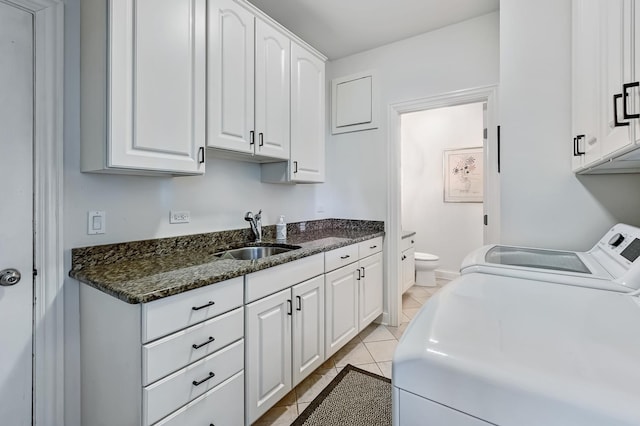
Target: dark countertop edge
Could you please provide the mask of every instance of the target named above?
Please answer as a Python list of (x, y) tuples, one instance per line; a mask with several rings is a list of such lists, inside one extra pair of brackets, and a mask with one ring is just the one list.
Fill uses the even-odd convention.
[(410, 237), (416, 235), (416, 231), (407, 231), (403, 230), (401, 239), (409, 238)]
[(350, 238), (321, 247), (311, 248), (305, 248), (304, 245), (315, 241), (304, 242), (302, 248), (278, 255), (254, 261), (248, 260), (244, 261), (240, 260), (234, 261), (237, 265), (237, 270), (223, 274), (213, 274), (210, 278), (198, 280), (154, 292), (142, 294), (135, 294), (128, 292), (122, 292), (114, 291), (110, 286), (92, 280), (86, 277), (83, 270), (69, 272), (70, 277), (101, 291), (129, 304), (135, 304), (146, 303), (224, 281), (283, 264), (321, 253), (386, 235), (384, 231), (380, 231), (353, 238)]

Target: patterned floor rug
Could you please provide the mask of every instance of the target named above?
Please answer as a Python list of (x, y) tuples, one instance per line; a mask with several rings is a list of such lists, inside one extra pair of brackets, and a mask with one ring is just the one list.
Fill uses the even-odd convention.
[(391, 380), (348, 364), (342, 370), (297, 418), (291, 426), (382, 426), (390, 426), (392, 421), (391, 403), (392, 397)]

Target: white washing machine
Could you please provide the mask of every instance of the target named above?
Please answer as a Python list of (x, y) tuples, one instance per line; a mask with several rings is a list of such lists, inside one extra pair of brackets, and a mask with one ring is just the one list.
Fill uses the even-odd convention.
[(461, 266), (461, 275), (478, 272), (489, 274), (516, 277), (623, 292), (635, 291), (640, 287), (640, 229), (626, 224), (618, 224), (613, 227), (587, 252), (576, 252), (495, 245), (483, 246), (466, 256)]
[(510, 426), (640, 426), (640, 301), (634, 295), (576, 286), (487, 274), (467, 274), (451, 282), (430, 299), (412, 321), (400, 341), (393, 360), (393, 426), (479, 426), (488, 424)]

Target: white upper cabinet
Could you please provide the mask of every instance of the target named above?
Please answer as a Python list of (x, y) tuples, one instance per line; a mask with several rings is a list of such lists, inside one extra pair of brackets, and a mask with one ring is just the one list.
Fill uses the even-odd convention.
[(83, 0), (81, 7), (82, 18), (81, 69), (81, 95), (82, 171), (133, 174), (179, 174), (191, 175), (204, 173), (206, 48), (206, 0), (113, 0), (105, 2), (101, 0)]
[(325, 138), (325, 64), (309, 51), (292, 42), (291, 57), (292, 66), (291, 131), (292, 138), (291, 151), (291, 161), (293, 165), (291, 170), (290, 179), (295, 182), (324, 182), (324, 176), (325, 154), (324, 150)]
[(319, 183), (324, 181), (325, 169), (325, 61), (310, 51), (292, 40), (291, 45), (291, 152), (290, 160), (286, 163), (262, 164), (262, 181), (270, 183)]
[[(264, 161), (285, 160), (289, 158), (289, 140), (290, 40), (286, 35), (232, 0), (215, 0), (209, 2), (208, 55), (208, 89), (207, 146), (231, 153), (248, 154), (252, 157), (243, 156), (245, 160)], [(244, 159), (236, 154), (235, 158)]]
[(254, 15), (231, 0), (216, 0), (209, 2), (208, 13), (208, 86), (207, 100), (208, 106), (207, 121), (207, 146), (253, 154), (254, 130)]
[(636, 150), (640, 136), (640, 96), (638, 80), (640, 80), (640, 45), (639, 41), (640, 21), (639, 8), (633, 0), (573, 0), (572, 45), (572, 113), (573, 151), (572, 170), (577, 173), (640, 173), (640, 158)]
[(290, 131), (290, 39), (273, 27), (260, 19), (256, 19), (256, 32), (255, 105), (256, 153), (273, 158), (289, 159)]

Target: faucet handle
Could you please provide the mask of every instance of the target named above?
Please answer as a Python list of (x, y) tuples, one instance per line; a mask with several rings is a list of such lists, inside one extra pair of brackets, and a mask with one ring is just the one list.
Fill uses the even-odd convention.
[(254, 215), (254, 216), (256, 220), (260, 220), (261, 218), (261, 214), (262, 210), (260, 209), (258, 213)]
[(254, 218), (253, 212), (249, 211), (245, 214), (244, 219), (247, 221), (252, 221)]

